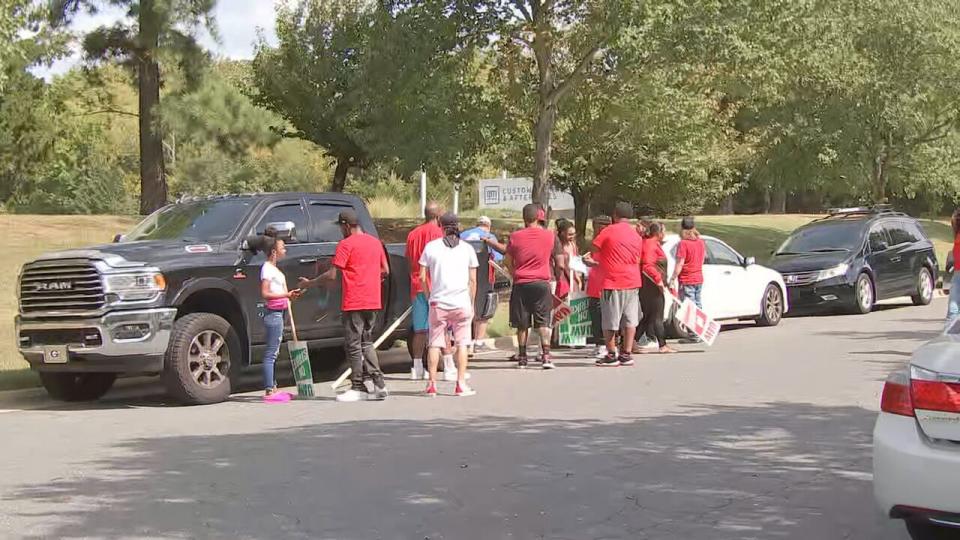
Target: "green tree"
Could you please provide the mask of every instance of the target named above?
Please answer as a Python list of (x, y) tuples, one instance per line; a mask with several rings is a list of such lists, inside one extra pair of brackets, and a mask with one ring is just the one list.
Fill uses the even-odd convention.
[(136, 77), (139, 98), (138, 103), (141, 190), (140, 197), (140, 213), (150, 213), (167, 203), (168, 191), (164, 160), (163, 138), (159, 116), (160, 92), (163, 84), (161, 66), (169, 58), (183, 70), (189, 81), (194, 82), (206, 60), (207, 56), (196, 40), (196, 33), (202, 26), (215, 35), (212, 13), (216, 0), (52, 0), (54, 17), (60, 22), (68, 20), (81, 9), (96, 10), (98, 6), (106, 4), (125, 7), (126, 18), (114, 25), (101, 27), (85, 35), (84, 44), (87, 59), (92, 62), (114, 61), (129, 69)]

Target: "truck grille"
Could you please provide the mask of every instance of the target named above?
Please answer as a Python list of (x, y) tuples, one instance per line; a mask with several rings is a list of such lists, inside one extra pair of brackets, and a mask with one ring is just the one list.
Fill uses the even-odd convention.
[(22, 313), (53, 312), (66, 311), (87, 312), (99, 310), (105, 303), (103, 284), (97, 269), (89, 260), (65, 260), (53, 262), (39, 262), (24, 266), (20, 284), (20, 308)]
[(818, 275), (819, 275), (819, 271), (814, 271), (810, 272), (790, 273), (783, 274), (784, 282), (788, 287), (808, 285), (815, 282)]

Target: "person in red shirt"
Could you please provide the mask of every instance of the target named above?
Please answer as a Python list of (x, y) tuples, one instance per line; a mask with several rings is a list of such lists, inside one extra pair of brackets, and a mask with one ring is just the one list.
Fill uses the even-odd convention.
[[(633, 215), (633, 208), (629, 203), (621, 202), (616, 205), (613, 217), (614, 223), (602, 231), (593, 241), (592, 250), (601, 266), (603, 274), (603, 289), (601, 301), (601, 317), (607, 349), (607, 356), (596, 361), (598, 366), (633, 366), (632, 354), (636, 329), (639, 323), (640, 309), (638, 291), (642, 284), (640, 265), (643, 245), (642, 239), (630, 222)], [(623, 343), (619, 355), (617, 354), (616, 337), (618, 331), (622, 332)]]
[(663, 318), (664, 310), (664, 290), (666, 286), (665, 278), (667, 258), (662, 248), (665, 231), (661, 223), (653, 222), (646, 225), (647, 236), (644, 240), (641, 268), (643, 284), (640, 290), (641, 309), (643, 314), (640, 326), (640, 332), (656, 340), (661, 353), (671, 353), (676, 352), (667, 345)]
[[(679, 283), (679, 297), (681, 301), (688, 298), (702, 311), (703, 266), (706, 254), (706, 246), (695, 226), (694, 217), (688, 216), (681, 220), (681, 240), (677, 249), (675, 269), (671, 281)], [(688, 341), (696, 343), (701, 341), (692, 335)]]
[(528, 361), (526, 351), (527, 339), (531, 326), (537, 329), (540, 336), (541, 354), (544, 369), (554, 369), (550, 358), (551, 318), (553, 303), (550, 283), (560, 256), (559, 239), (539, 223), (544, 211), (537, 204), (527, 204), (522, 210), (525, 227), (511, 235), (506, 246), (504, 263), (512, 273), (513, 283), (510, 300), (510, 324), (517, 329), (518, 343), (518, 368), (527, 368)]
[(947, 320), (947, 326), (948, 330), (960, 316), (960, 272), (956, 269), (960, 263), (960, 209), (956, 209), (952, 216), (951, 223), (954, 236), (954, 240), (952, 252), (954, 263), (953, 277), (951, 283), (949, 294)]
[[(589, 299), (588, 308), (590, 313), (593, 337), (592, 343), (597, 346), (597, 359), (602, 358), (606, 356), (605, 340), (602, 326), (601, 303), (603, 279), (602, 268), (594, 258), (592, 253), (587, 253), (584, 257), (584, 263), (589, 267), (590, 271), (587, 277), (586, 293)], [(610, 217), (606, 215), (599, 215), (593, 218), (593, 229), (595, 238), (612, 222)]]
[(676, 265), (671, 282), (679, 282), (680, 299), (690, 298), (695, 305), (702, 310), (702, 302), (703, 268), (706, 252), (706, 246), (695, 226), (695, 222), (693, 217), (688, 216), (683, 218), (681, 222), (681, 240), (678, 247), (676, 257)]
[[(408, 351), (412, 360), (411, 379), (418, 380), (426, 378), (426, 371), (424, 367), (424, 357), (427, 347), (427, 334), (429, 330), (429, 309), (428, 300), (419, 278), (420, 272), (419, 262), (426, 245), (432, 241), (443, 237), (443, 233), (438, 220), (443, 212), (438, 203), (431, 201), (426, 204), (424, 211), (425, 215), (423, 223), (412, 230), (407, 236), (405, 256), (410, 267), (410, 288), (412, 303), (412, 335), (408, 342)], [(448, 366), (447, 359), (445, 354), (445, 373)]]
[[(382, 309), (382, 281), (389, 273), (389, 266), (384, 247), (379, 239), (362, 231), (357, 215), (353, 210), (343, 210), (337, 221), (345, 238), (337, 244), (331, 269), (311, 281), (301, 277), (300, 284), (304, 289), (315, 285), (320, 282), (335, 280), (338, 269), (341, 276), (342, 297), (341, 306), (345, 334), (344, 345), (346, 355), (351, 367), (351, 389), (338, 395), (336, 401), (384, 400), (388, 394), (376, 351), (373, 345), (373, 333), (378, 312)], [(370, 395), (364, 384), (364, 379), (371, 379), (375, 389)]]

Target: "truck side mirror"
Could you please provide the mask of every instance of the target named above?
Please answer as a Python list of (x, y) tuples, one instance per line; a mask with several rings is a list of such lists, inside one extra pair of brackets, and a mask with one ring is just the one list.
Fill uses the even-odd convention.
[(286, 241), (294, 240), (296, 235), (296, 228), (295, 223), (288, 221), (284, 222), (280, 222), (268, 223), (265, 228), (264, 235), (269, 236)]

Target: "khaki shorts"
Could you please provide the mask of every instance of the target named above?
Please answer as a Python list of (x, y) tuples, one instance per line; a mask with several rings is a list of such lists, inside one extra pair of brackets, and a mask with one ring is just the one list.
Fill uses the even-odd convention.
[(604, 331), (618, 331), (622, 328), (636, 328), (640, 320), (639, 290), (635, 288), (622, 290), (603, 290), (601, 300), (601, 311), (602, 327)]

